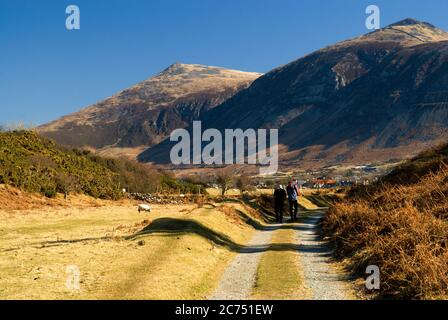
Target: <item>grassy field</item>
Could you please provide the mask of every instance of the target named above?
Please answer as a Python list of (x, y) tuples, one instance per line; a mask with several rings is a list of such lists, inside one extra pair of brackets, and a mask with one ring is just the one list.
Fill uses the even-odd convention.
[[(33, 209), (25, 211), (0, 211), (0, 299), (205, 299), (217, 283), (225, 267), (235, 254), (234, 249), (250, 240), (254, 231), (233, 208), (249, 214), (244, 206), (238, 203), (214, 205), (209, 203), (200, 208), (195, 205), (153, 206), (153, 213), (139, 214), (132, 203), (114, 206), (110, 205), (100, 207)], [(74, 291), (67, 288), (67, 268), (72, 264), (80, 269), (80, 291)]]
[[(0, 209), (0, 299), (205, 299), (213, 292), (228, 264), (255, 233), (255, 227), (267, 226), (259, 212), (248, 207), (237, 200), (215, 201), (201, 205), (194, 204), (176, 205), (152, 205), (152, 213), (138, 213), (137, 204), (128, 200), (114, 201), (98, 200), (82, 195), (70, 197), (67, 202), (59, 195), (55, 200), (23, 192), (15, 188), (3, 186), (0, 190), (0, 203), (8, 204)], [(257, 274), (257, 282), (252, 297), (263, 299), (298, 299), (306, 297), (301, 289), (303, 276), (300, 272), (298, 254), (292, 250), (268, 250), (262, 256)], [(295, 230), (287, 227), (274, 232), (273, 245), (291, 244), (296, 243)], [(72, 290), (65, 284), (69, 278), (69, 269), (74, 266), (80, 271), (80, 290)], [(316, 205), (302, 196), (299, 203), (306, 209), (315, 209)], [(271, 190), (259, 190), (258, 194), (270, 194)]]

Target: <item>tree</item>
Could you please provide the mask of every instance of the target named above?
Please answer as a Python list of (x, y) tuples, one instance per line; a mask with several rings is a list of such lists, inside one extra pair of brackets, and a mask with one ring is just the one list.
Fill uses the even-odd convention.
[(273, 188), (275, 185), (275, 181), (270, 179), (265, 181), (265, 185), (269, 188)]
[(216, 177), (216, 183), (220, 186), (222, 195), (223, 197), (228, 190), (228, 189), (233, 186), (233, 179), (234, 175), (232, 170), (226, 168), (219, 171)]
[(245, 192), (250, 190), (252, 186), (252, 182), (249, 176), (245, 175), (240, 175), (236, 180), (236, 186), (240, 191), (242, 195)]
[(57, 189), (57, 191), (64, 193), (64, 196), (67, 201), (68, 196), (71, 192), (75, 191), (77, 187), (78, 181), (76, 177), (62, 173), (56, 177)]

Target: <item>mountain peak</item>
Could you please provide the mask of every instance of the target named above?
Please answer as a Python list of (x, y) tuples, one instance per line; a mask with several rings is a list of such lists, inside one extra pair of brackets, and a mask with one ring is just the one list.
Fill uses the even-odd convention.
[(365, 41), (372, 42), (372, 41), (380, 43), (395, 43), (398, 45), (407, 47), (427, 43), (443, 41), (448, 41), (448, 34), (445, 30), (440, 29), (429, 23), (410, 18), (406, 18), (406, 19), (396, 22), (385, 27), (351, 40), (341, 42), (342, 45), (350, 45)]
[(185, 64), (178, 62), (176, 62), (172, 64), (167, 68), (160, 73), (160, 75), (175, 75), (179, 74), (184, 73), (188, 70), (186, 69), (192, 69), (189, 67), (193, 67), (193, 65)]
[[(89, 146), (97, 149), (114, 150), (110, 155), (116, 155), (136, 152), (142, 146), (150, 146), (159, 142), (167, 137), (173, 130), (185, 127), (192, 121), (198, 119), (211, 109), (222, 103), (250, 85), (260, 74), (194, 64), (187, 64), (176, 62), (160, 73), (145, 80), (110, 97), (73, 114), (61, 118), (39, 128), (40, 133), (65, 145), (76, 146)], [(69, 134), (73, 130), (77, 135)], [(131, 148), (126, 151), (120, 148)]]
[(160, 75), (174, 76), (184, 74), (195, 72), (205, 72), (208, 70), (224, 70), (224, 68), (214, 67), (204, 65), (196, 64), (186, 64), (178, 62), (176, 62), (161, 72)]
[(437, 28), (433, 25), (429, 23), (421, 21), (411, 18), (407, 18), (392, 24), (387, 27), (402, 26), (414, 26), (419, 25), (429, 27), (435, 29)]
[(251, 72), (246, 72), (237, 70), (227, 69), (222, 67), (210, 66), (198, 64), (187, 64), (176, 62), (164, 70), (160, 73), (159, 72), (158, 78), (171, 78), (180, 76), (181, 77), (195, 78), (198, 77), (202, 78), (209, 77), (235, 78), (239, 79), (244, 78), (251, 78), (253, 79), (260, 76), (262, 74)]

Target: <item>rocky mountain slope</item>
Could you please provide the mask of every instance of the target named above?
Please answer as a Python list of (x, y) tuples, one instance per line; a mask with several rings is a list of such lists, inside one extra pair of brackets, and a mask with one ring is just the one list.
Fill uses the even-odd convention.
[(204, 113), (225, 101), (239, 91), (248, 87), (261, 74), (244, 72), (200, 65), (174, 64), (159, 74), (92, 106), (37, 128), (41, 134), (65, 145), (81, 147), (91, 147), (106, 150), (115, 148), (114, 155), (120, 155), (122, 150), (129, 152), (129, 148), (143, 146), (148, 147), (161, 141), (175, 129), (185, 127), (194, 120), (202, 117)]
[[(251, 86), (206, 114), (203, 119), (203, 128), (280, 128), (281, 158), (284, 165), (321, 166), (332, 164), (380, 161), (407, 157), (448, 138), (448, 34), (430, 24), (411, 19), (406, 19), (382, 29), (351, 40), (342, 42), (315, 52), (284, 66), (275, 69), (256, 80)], [(168, 161), (170, 143), (165, 142), (140, 154), (140, 160), (159, 163)]]

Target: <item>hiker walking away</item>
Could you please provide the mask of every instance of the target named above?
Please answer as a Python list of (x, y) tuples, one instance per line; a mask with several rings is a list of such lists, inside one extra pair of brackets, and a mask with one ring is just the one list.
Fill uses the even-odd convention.
[(283, 222), (284, 202), (287, 198), (287, 194), (283, 186), (282, 185), (278, 185), (274, 192), (274, 206), (276, 218), (276, 222), (278, 223), (282, 223)]
[(297, 219), (298, 207), (298, 202), (299, 192), (297, 184), (296, 184), (292, 181), (290, 181), (287, 188), (287, 192), (289, 204), (289, 209), (292, 223), (293, 221), (294, 223)]

